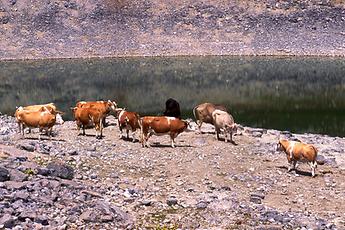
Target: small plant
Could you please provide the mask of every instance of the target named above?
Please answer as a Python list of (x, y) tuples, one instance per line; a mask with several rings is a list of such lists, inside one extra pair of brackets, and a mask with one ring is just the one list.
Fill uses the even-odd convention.
[(28, 175), (35, 175), (35, 172), (30, 168), (27, 169), (23, 172)]

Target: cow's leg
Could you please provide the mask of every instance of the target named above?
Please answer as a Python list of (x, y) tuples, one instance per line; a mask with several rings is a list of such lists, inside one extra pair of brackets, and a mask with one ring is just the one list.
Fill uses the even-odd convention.
[(149, 147), (147, 144), (148, 139), (149, 137), (147, 133), (143, 134), (142, 135), (142, 147)]
[(199, 134), (201, 134), (201, 127), (203, 122), (198, 120), (197, 122), (196, 122), (198, 126)]
[(49, 140), (51, 140), (52, 136), (52, 128), (54, 127), (51, 127), (47, 129), (47, 132), (49, 136)]
[(296, 169), (296, 167), (297, 161), (293, 160), (292, 160), (288, 163), (290, 163), (288, 170), (288, 172), (289, 172)]
[(102, 120), (103, 127), (106, 127), (106, 117), (103, 117)]
[(123, 130), (119, 124), (120, 133), (119, 138), (121, 139), (123, 136)]
[(175, 143), (174, 139), (176, 138), (178, 134), (176, 133), (172, 133), (170, 134), (171, 140), (171, 145), (174, 149), (175, 147)]
[(82, 131), (83, 133), (81, 134), (85, 136), (85, 125), (82, 125)]
[(129, 138), (129, 129), (127, 127), (126, 132), (126, 137), (128, 141)]
[(136, 130), (132, 130), (131, 133), (132, 131), (132, 142), (134, 143), (136, 139)]
[(317, 162), (316, 161), (308, 163), (310, 164), (312, 177), (315, 177), (315, 171), (317, 166)]
[(219, 139), (219, 137), (220, 129), (216, 128), (216, 137), (218, 141)]
[(104, 128), (102, 120), (100, 120), (99, 124), (99, 128), (100, 138), (99, 136), (100, 140), (103, 136), (103, 126)]
[(224, 136), (225, 142), (228, 142), (228, 133), (225, 129), (224, 131)]
[(20, 122), (16, 123), (18, 124), (18, 128), (20, 135), (21, 133), (21, 123)]

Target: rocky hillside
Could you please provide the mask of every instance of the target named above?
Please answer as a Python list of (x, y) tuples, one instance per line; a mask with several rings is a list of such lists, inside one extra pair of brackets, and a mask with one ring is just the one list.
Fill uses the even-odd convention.
[[(192, 132), (183, 133), (176, 138), (176, 148), (171, 148), (168, 136), (155, 137), (150, 138), (151, 148), (142, 148), (139, 142), (132, 143), (131, 139), (120, 139), (118, 129), (113, 118), (107, 119), (110, 125), (104, 129), (105, 138), (96, 141), (94, 129), (86, 129), (86, 136), (78, 136), (74, 122), (67, 122), (61, 126), (55, 127), (55, 135), (50, 141), (45, 135), (39, 142), (37, 130), (23, 138), (17, 133), (17, 125), (12, 117), (0, 115), (0, 228), (31, 229), (257, 229), (345, 229), (345, 192), (344, 173), (345, 165), (345, 138), (307, 134), (297, 135), (289, 132), (243, 127), (234, 138), (236, 145), (216, 140), (212, 126), (203, 125), (203, 135)], [(308, 164), (300, 164), (296, 172), (287, 173), (287, 161), (284, 153), (274, 151), (279, 136), (313, 143), (319, 150), (319, 164), (316, 178), (311, 178)]]
[(343, 0), (314, 0), (310, 1), (272, 0), (253, 0), (215, 1), (207, 0), (203, 1), (127, 0), (64, 0), (60, 1), (48, 0), (1, 0), (0, 5), (0, 55), (1, 59), (111, 56), (156, 55), (222, 55), (235, 54), (258, 55), (345, 55), (345, 4)]

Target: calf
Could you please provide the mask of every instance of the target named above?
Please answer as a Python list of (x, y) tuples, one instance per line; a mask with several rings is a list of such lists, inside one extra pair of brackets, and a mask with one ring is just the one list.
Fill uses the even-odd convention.
[(135, 142), (135, 133), (137, 129), (140, 129), (140, 123), (139, 125), (140, 119), (140, 118), (139, 114), (135, 112), (129, 112), (124, 110), (126, 109), (118, 109), (119, 113), (118, 114), (118, 121), (120, 132), (121, 132), (120, 136), (122, 139), (123, 135), (123, 129), (126, 129), (127, 139), (129, 138), (129, 133), (130, 129), (132, 133), (132, 141)]
[(306, 162), (310, 165), (312, 177), (314, 177), (317, 164), (316, 157), (317, 159), (317, 150), (313, 145), (307, 144), (301, 142), (284, 140), (285, 139), (280, 139), (277, 145), (277, 150), (280, 151), (284, 151), (286, 154), (289, 165), (288, 171), (290, 171), (296, 168), (297, 161)]
[[(45, 130), (51, 139), (52, 132), (52, 129), (55, 124), (63, 124), (63, 121), (59, 113), (53, 112), (51, 112), (45, 107), (40, 108), (38, 111), (30, 111), (26, 110), (22, 107), (19, 107), (16, 112), (16, 119), (20, 127), (19, 127), (22, 134), (24, 137), (24, 129), (25, 127), (34, 128), (39, 128), (40, 131)], [(39, 134), (39, 141), (40, 139), (40, 132)]]
[(181, 118), (181, 114), (180, 107), (178, 102), (172, 98), (169, 98), (166, 102), (166, 108), (164, 114), (164, 116), (175, 117), (180, 119)]
[(83, 131), (82, 135), (85, 135), (85, 128), (91, 125), (95, 125), (96, 134), (96, 138), (102, 138), (103, 124), (103, 119), (106, 115), (106, 113), (96, 108), (90, 107), (92, 108), (77, 107), (73, 107), (75, 108), (72, 108), (73, 113), (77, 126), (79, 132), (81, 127)]
[(216, 110), (213, 111), (212, 116), (212, 117), (216, 132), (217, 140), (219, 140), (219, 133), (220, 133), (222, 129), (225, 136), (225, 142), (229, 141), (228, 140), (228, 134), (230, 134), (230, 142), (233, 142), (232, 137), (233, 133), (236, 133), (237, 131), (237, 126), (235, 122), (234, 124), (234, 120), (232, 116), (226, 112), (221, 110), (216, 109)]
[(106, 124), (105, 117), (110, 114), (110, 112), (116, 113), (117, 104), (115, 101), (111, 101), (109, 100), (107, 101), (81, 101), (76, 104), (76, 107), (85, 108), (95, 108), (99, 110), (106, 115), (102, 118), (102, 123), (104, 127)]
[(196, 120), (196, 124), (198, 125), (199, 133), (201, 133), (201, 127), (204, 121), (206, 123), (213, 124), (214, 126), (214, 121), (212, 115), (212, 114), (216, 109), (224, 111), (228, 111), (227, 110), (224, 106), (220, 105), (215, 105), (211, 103), (203, 103), (193, 108), (193, 113)]
[(171, 141), (171, 145), (174, 149), (175, 143), (174, 139), (181, 133), (187, 129), (188, 125), (188, 123), (177, 118), (172, 117), (160, 116), (157, 117), (153, 116), (148, 116), (141, 118), (141, 139), (142, 145), (143, 147), (148, 146), (146, 143), (151, 135), (170, 135)]

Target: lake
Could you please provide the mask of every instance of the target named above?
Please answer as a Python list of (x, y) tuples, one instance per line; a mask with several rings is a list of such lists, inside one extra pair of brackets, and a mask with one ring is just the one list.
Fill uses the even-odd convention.
[(7, 114), (13, 114), (16, 106), (51, 102), (55, 102), (60, 110), (67, 112), (64, 118), (71, 119), (70, 107), (74, 106), (77, 101), (84, 100), (110, 99), (118, 102), (119, 106), (144, 114), (158, 115), (164, 111), (165, 102), (170, 96), (179, 101), (184, 118), (192, 117), (192, 108), (196, 105), (203, 102), (211, 102), (225, 105), (234, 117), (236, 122), (246, 126), (270, 128), (301, 133), (307, 132), (341, 136), (345, 136), (345, 59), (338, 58), (272, 57), (249, 57), (207, 56), (203, 57), (146, 57), (69, 60), (7, 61), (0, 62), (0, 112)]

